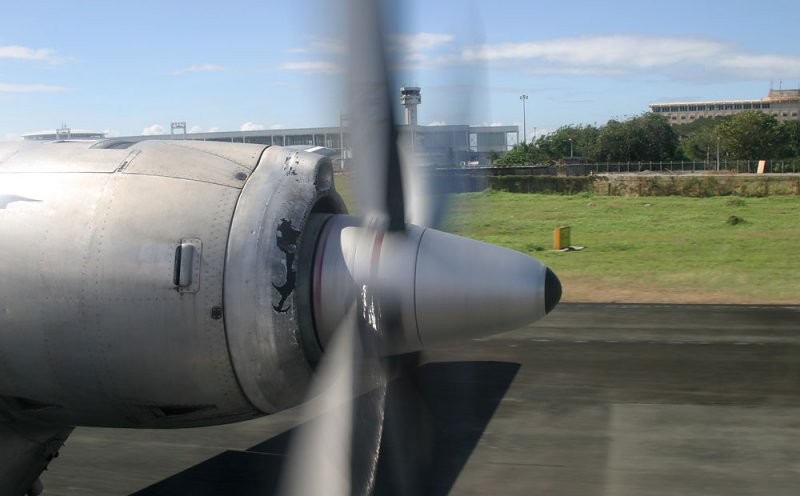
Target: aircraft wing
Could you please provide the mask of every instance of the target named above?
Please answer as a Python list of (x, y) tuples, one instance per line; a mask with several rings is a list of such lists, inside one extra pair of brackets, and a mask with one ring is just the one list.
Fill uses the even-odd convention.
[(46, 469), (49, 462), (58, 455), (58, 451), (74, 428), (70, 426), (50, 426), (18, 420), (5, 418), (0, 410), (0, 494), (13, 496), (30, 495), (34, 496), (41, 493), (40, 474)]

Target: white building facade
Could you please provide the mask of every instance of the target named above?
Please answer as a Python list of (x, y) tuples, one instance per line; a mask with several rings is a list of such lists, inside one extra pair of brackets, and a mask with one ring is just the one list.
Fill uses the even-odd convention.
[(789, 89), (785, 90), (771, 90), (766, 98), (751, 100), (727, 100), (715, 101), (659, 103), (649, 105), (652, 112), (666, 117), (671, 124), (685, 124), (700, 118), (711, 118), (735, 115), (745, 111), (757, 111), (772, 115), (781, 121), (794, 120), (800, 119), (800, 89)]

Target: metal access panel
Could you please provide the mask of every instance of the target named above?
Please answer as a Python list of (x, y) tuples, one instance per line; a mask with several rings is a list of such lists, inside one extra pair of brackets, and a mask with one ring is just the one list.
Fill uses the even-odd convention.
[[(151, 175), (66, 173), (40, 174), (0, 173), (0, 195), (7, 198), (0, 205), (0, 327), (3, 336), (0, 348), (0, 398), (21, 397), (51, 406), (58, 419), (89, 425), (167, 426), (173, 413), (189, 414), (203, 410), (203, 417), (240, 417), (253, 410), (241, 394), (230, 364), (222, 316), (224, 259), (231, 220), (240, 190), (207, 182)], [(186, 250), (187, 258), (175, 284), (177, 250)]]
[(252, 145), (176, 140), (174, 141), (144, 141), (136, 144), (129, 149), (136, 155), (118, 171), (125, 174), (146, 175), (178, 178), (215, 184), (241, 189), (255, 168), (264, 149), (265, 145)]
[(130, 151), (125, 149), (91, 149), (92, 142), (76, 141), (72, 142), (51, 142), (47, 143), (27, 142), (0, 143), (0, 172), (41, 173), (73, 173), (77, 172), (108, 173), (114, 172), (124, 160)]

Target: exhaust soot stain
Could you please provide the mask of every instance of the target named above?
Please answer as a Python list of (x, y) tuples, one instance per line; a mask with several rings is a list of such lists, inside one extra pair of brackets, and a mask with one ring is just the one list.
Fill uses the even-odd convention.
[(295, 160), (295, 164), (299, 163), (296, 158), (297, 158), (297, 153), (285, 157), (283, 171), (286, 176), (297, 176), (297, 172), (295, 168), (291, 164), (293, 157)]
[(300, 235), (300, 231), (292, 227), (290, 220), (283, 218), (278, 228), (276, 233), (278, 249), (285, 254), (286, 278), (285, 282), (281, 285), (272, 284), (275, 289), (281, 297), (278, 305), (273, 305), (273, 309), (277, 312), (282, 313), (286, 313), (291, 307), (290, 305), (284, 306), (289, 297), (294, 290), (296, 285), (296, 270), (294, 267), (294, 261), (297, 250), (297, 242)]

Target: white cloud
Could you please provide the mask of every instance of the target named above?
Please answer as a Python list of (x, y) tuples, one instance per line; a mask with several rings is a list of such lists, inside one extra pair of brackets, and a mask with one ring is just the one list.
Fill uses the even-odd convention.
[[(432, 68), (444, 66), (460, 61), (454, 50), (452, 43), (455, 39), (455, 35), (440, 33), (415, 33), (417, 34), (404, 35), (396, 34), (389, 37), (390, 49), (400, 53), (392, 69), (399, 70), (419, 70), (423, 68)], [(445, 48), (445, 53), (432, 54), (431, 52), (441, 48)]]
[(444, 121), (440, 121), (436, 120), (429, 123), (428, 126), (446, 126), (447, 124), (448, 123)]
[(311, 73), (332, 74), (340, 73), (343, 70), (341, 66), (328, 61), (316, 60), (318, 61), (302, 61), (290, 62), (280, 65), (277, 69), (284, 71), (291, 71)]
[(142, 130), (141, 135), (161, 135), (166, 134), (166, 129), (162, 126), (158, 124), (154, 124), (147, 127)]
[(213, 133), (214, 132), (218, 132), (222, 129), (218, 127), (210, 127), (207, 132)]
[(419, 53), (412, 53), (403, 57), (403, 61), (409, 63), (426, 63), (430, 61), (431, 57), (425, 54)]
[(265, 129), (264, 125), (251, 122), (247, 122), (243, 123), (240, 128), (240, 131), (252, 131), (263, 130)]
[(0, 83), (0, 93), (4, 92), (19, 93), (50, 93), (68, 91), (65, 87), (42, 84), (24, 84)]
[[(452, 42), (455, 38), (454, 34), (440, 33), (429, 33), (423, 32), (412, 34), (395, 34), (387, 36), (391, 49), (396, 51), (407, 52), (417, 52), (430, 50)], [(344, 55), (347, 51), (347, 43), (342, 40), (331, 38), (310, 38), (305, 46), (292, 48), (287, 50), (288, 53), (310, 54), (317, 55)]]
[(188, 131), (188, 133), (199, 133), (203, 132), (203, 128), (202, 127), (197, 125), (193, 125)]
[(752, 72), (757, 73), (781, 76), (787, 74), (793, 77), (800, 77), (800, 56), (762, 55), (740, 54), (730, 54), (730, 56), (718, 61), (717, 65), (722, 68), (734, 71)]
[(483, 45), (463, 50), (461, 55), (466, 61), (481, 60), (487, 61), (500, 60), (540, 59), (569, 65), (624, 66), (648, 67), (673, 64), (706, 59), (711, 56), (715, 56), (723, 50), (724, 45), (718, 42), (698, 39), (621, 35), (607, 35), (605, 36), (587, 36), (576, 38), (565, 38), (533, 42), (511, 43), (495, 45)]
[(110, 138), (119, 137), (120, 135), (119, 131), (116, 130), (106, 129), (102, 131), (104, 135), (108, 138)]
[[(388, 36), (389, 49), (400, 54), (395, 62), (399, 69), (426, 66), (442, 65), (454, 60), (452, 54), (447, 56), (439, 55), (435, 57), (421, 52), (430, 51), (447, 45), (455, 41), (455, 35), (443, 33), (423, 33), (412, 34), (396, 34)], [(330, 74), (339, 73), (343, 71), (346, 64), (341, 56), (347, 54), (347, 45), (343, 41), (335, 39), (311, 39), (306, 46), (287, 50), (290, 53), (304, 54), (321, 56), (318, 60), (288, 62), (278, 67), (277, 70)]]
[(16, 133), (9, 133), (5, 135), (5, 137), (4, 141), (21, 141), (23, 140), (22, 136)]
[(272, 130), (276, 130), (285, 129), (285, 126), (282, 124), (274, 124), (270, 126), (271, 131)]
[(306, 47), (292, 48), (286, 51), (290, 53), (319, 54), (342, 54), (346, 53), (346, 45), (343, 41), (334, 39), (311, 39)]
[(622, 76), (630, 74), (630, 70), (622, 69), (596, 67), (581, 67), (560, 66), (556, 67), (527, 67), (523, 69), (524, 73), (544, 76), (557, 75), (580, 76)]
[(203, 73), (224, 72), (229, 70), (229, 68), (213, 64), (198, 64), (176, 69), (170, 72), (171, 75), (180, 75), (190, 73)]
[(538, 74), (585, 75), (617, 76), (635, 72), (660, 73), (675, 77), (695, 77), (697, 73), (714, 74), (718, 77), (734, 77), (759, 79), (800, 77), (800, 55), (745, 54), (732, 45), (708, 39), (629, 35), (606, 35), (556, 39), (539, 41), (476, 46), (463, 50), (459, 56), (463, 62), (536, 61), (536, 66), (523, 68), (526, 72)]
[(455, 38), (454, 34), (434, 33), (427, 33), (420, 33), (405, 35), (396, 34), (389, 37), (390, 42), (393, 48), (400, 51), (413, 52), (417, 52), (431, 50), (442, 45), (452, 42)]
[(55, 55), (53, 51), (49, 49), (37, 49), (15, 45), (8, 45), (6, 46), (0, 46), (0, 58), (7, 58), (27, 60), (32, 60), (51, 61), (55, 60)]

